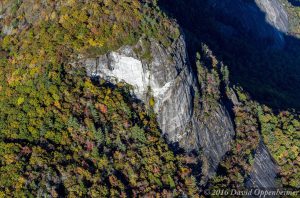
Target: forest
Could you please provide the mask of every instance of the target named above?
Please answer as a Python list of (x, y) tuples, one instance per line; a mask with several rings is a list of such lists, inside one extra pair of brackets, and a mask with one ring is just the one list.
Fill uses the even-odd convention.
[[(279, 50), (267, 48), (275, 43), (272, 39), (257, 39), (255, 35), (260, 33), (242, 31), (240, 32), (239, 28), (243, 27), (237, 19), (227, 19), (226, 16), (219, 15), (219, 12), (213, 10), (210, 0), (204, 0), (200, 1), (194, 0), (180, 1), (182, 0), (176, 0), (171, 3), (167, 0), (160, 0), (159, 5), (170, 17), (175, 18), (182, 29), (186, 37), (190, 59), (194, 61), (196, 53), (201, 50), (201, 44), (204, 43), (208, 45), (219, 59), (223, 61), (228, 67), (231, 74), (231, 79), (232, 83), (242, 86), (247, 92), (251, 94), (251, 97), (260, 103), (265, 104), (276, 110), (282, 110), (291, 108), (299, 111), (300, 89), (299, 48), (300, 44), (299, 39), (294, 36), (299, 36), (300, 18), (299, 7), (295, 7), (287, 3), (287, 0), (280, 0), (281, 3), (287, 7), (287, 10), (290, 15), (290, 35), (286, 34), (283, 35), (286, 45)], [(231, 34), (231, 25), (237, 27), (237, 32), (232, 34), (235, 36), (229, 36), (226, 34)], [(260, 12), (261, 16), (255, 19), (264, 21), (266, 16)], [(275, 29), (266, 23), (262, 25), (266, 29)], [(228, 33), (223, 32), (228, 28)], [(249, 0), (248, 2), (254, 2), (254, 0)]]
[[(151, 4), (142, 4), (138, 1), (107, 1), (97, 0), (78, 3), (72, 0), (59, 2), (59, 9), (56, 8), (57, 2), (50, 1), (29, 5), (25, 2), (17, 1), (7, 9), (9, 14), (2, 22), (14, 25), (11, 34), (1, 36), (0, 132), (1, 145), (0, 150), (0, 197), (37, 197), (41, 196), (66, 197), (131, 197), (140, 194), (159, 194), (163, 196), (186, 194), (197, 195), (195, 180), (188, 165), (190, 156), (184, 154), (175, 156), (160, 134), (154, 115), (139, 102), (132, 98), (127, 84), (112, 85), (105, 81), (89, 79), (82, 68), (72, 66), (68, 63), (79, 54), (90, 57), (94, 53), (102, 53), (136, 41), (143, 34), (156, 37), (167, 45), (169, 40), (178, 33), (176, 27), (168, 31), (169, 25), (162, 14), (151, 8)], [(37, 21), (26, 16), (26, 6), (33, 6), (41, 18)], [(139, 12), (144, 5), (143, 13)]]
[[(2, 30), (0, 36), (0, 197), (185, 197), (203, 197), (203, 190), (228, 187), (235, 188), (246, 188), (245, 184), (252, 169), (256, 149), (261, 141), (265, 143), (275, 161), (279, 165), (278, 182), (281, 187), (300, 188), (300, 152), (299, 77), (299, 67), (294, 70), (290, 70), (299, 60), (299, 48), (291, 48), (284, 54), (270, 54), (266, 57), (274, 61), (265, 63), (261, 61), (266, 54), (260, 56), (254, 53), (249, 62), (244, 61), (252, 46), (244, 48), (245, 43), (236, 41), (238, 48), (210, 49), (212, 41), (203, 39), (203, 27), (213, 31), (213, 24), (193, 29), (189, 26), (184, 27), (188, 43), (193, 43), (188, 50), (190, 60), (197, 78), (199, 93), (195, 98), (195, 105), (208, 114), (221, 102), (230, 102), (230, 95), (237, 94), (238, 104), (233, 104), (230, 110), (235, 126), (236, 133), (232, 148), (219, 165), (217, 173), (203, 187), (200, 183), (203, 179), (201, 150), (194, 152), (186, 152), (174, 149), (162, 135), (151, 105), (144, 104), (132, 96), (132, 88), (124, 83), (113, 84), (100, 78), (91, 79), (87, 76), (84, 68), (71, 62), (79, 57), (94, 57), (119, 48), (124, 45), (133, 45), (140, 39), (154, 39), (167, 48), (182, 32), (180, 25), (188, 18), (177, 19), (179, 25), (156, 0), (76, 0), (56, 1), (50, 0), (38, 1), (4, 0), (1, 4), (0, 22)], [(272, 83), (262, 86), (261, 65), (266, 66)], [(231, 56), (242, 49), (241, 56), (232, 61)], [(249, 76), (249, 67), (254, 60), (257, 64)], [(181, 1), (177, 6), (184, 10), (188, 4)], [(200, 16), (199, 21), (204, 21), (205, 16)], [(289, 53), (296, 54), (290, 60)], [(191, 16), (198, 10), (191, 10)], [(280, 68), (285, 63), (287, 68)], [(222, 49), (227, 53), (219, 53)], [(257, 92), (253, 95), (254, 87)], [(198, 34), (202, 36), (190, 37)]]

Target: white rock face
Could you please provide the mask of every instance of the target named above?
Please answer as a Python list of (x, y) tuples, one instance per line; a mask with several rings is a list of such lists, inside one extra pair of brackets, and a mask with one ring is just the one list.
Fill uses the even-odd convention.
[[(126, 46), (115, 52), (111, 52), (103, 56), (97, 58), (84, 60), (84, 64), (87, 69), (88, 76), (98, 76), (100, 77), (116, 83), (122, 81), (133, 86), (135, 95), (147, 104), (149, 99), (149, 95), (153, 96), (155, 101), (154, 109), (158, 116), (158, 121), (163, 132), (163, 133), (168, 135), (170, 141), (174, 142), (178, 142), (182, 136), (178, 134), (186, 130), (188, 124), (191, 122), (193, 110), (193, 99), (194, 79), (189, 66), (186, 61), (187, 59), (185, 52), (185, 44), (181, 37), (174, 45), (168, 49), (165, 49), (155, 42), (153, 41), (151, 45), (151, 52), (153, 57), (150, 63), (140, 60), (134, 51), (132, 47)], [(139, 44), (142, 45), (141, 41)]]
[(143, 65), (141, 61), (132, 57), (125, 56), (117, 52), (112, 52), (108, 54), (108, 57), (95, 59), (88, 59), (85, 64), (93, 69), (88, 70), (88, 75), (93, 76), (97, 76), (108, 79), (114, 82), (123, 81), (133, 86), (135, 90), (135, 93), (141, 100), (146, 92), (149, 85), (149, 80), (150, 74), (148, 71), (144, 71)]
[[(155, 103), (154, 110), (157, 114), (157, 119), (160, 127), (163, 133), (171, 143), (178, 143), (178, 145), (188, 151), (195, 149), (198, 150), (202, 147), (208, 163), (208, 176), (212, 175), (216, 169), (221, 159), (230, 148), (230, 143), (234, 136), (234, 128), (231, 119), (226, 110), (222, 104), (211, 116), (211, 118), (204, 121), (200, 121), (196, 119), (194, 108), (194, 95), (197, 84), (194, 75), (188, 62), (185, 43), (182, 37), (167, 48), (163, 47), (155, 41), (151, 41), (150, 49), (152, 57), (151, 61), (147, 62), (139, 58), (134, 49), (134, 47), (126, 46), (114, 52), (92, 59), (82, 60), (82, 64), (86, 67), (88, 75), (93, 77), (97, 76), (106, 79), (113, 83), (123, 81), (133, 86), (136, 97), (148, 104), (149, 100), (149, 95), (153, 96)], [(138, 50), (144, 47), (141, 41), (135, 46)]]

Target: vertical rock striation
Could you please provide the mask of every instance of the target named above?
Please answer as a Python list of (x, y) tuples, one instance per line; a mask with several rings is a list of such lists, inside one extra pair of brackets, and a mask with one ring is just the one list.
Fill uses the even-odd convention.
[[(82, 60), (81, 62), (86, 68), (89, 76), (98, 76), (115, 83), (123, 81), (133, 86), (136, 97), (148, 104), (152, 96), (155, 102), (154, 109), (157, 114), (157, 119), (162, 131), (171, 143), (178, 143), (178, 145), (188, 151), (202, 149), (207, 161), (207, 176), (214, 173), (221, 159), (230, 148), (230, 143), (234, 135), (234, 129), (230, 118), (224, 106), (220, 104), (219, 108), (214, 112), (210, 116), (207, 120), (199, 120), (195, 119), (194, 94), (196, 87), (196, 79), (188, 62), (185, 43), (182, 36), (169, 47), (165, 48), (154, 40), (150, 41), (149, 49), (144, 45), (144, 41), (140, 40), (136, 47), (125, 46), (118, 50), (96, 58)], [(152, 59), (146, 61), (141, 58), (140, 54), (150, 50)]]
[[(134, 46), (125, 46), (117, 50), (98, 57), (81, 60), (81, 63), (86, 67), (88, 75), (92, 77), (100, 77), (114, 83), (122, 81), (133, 86), (134, 94), (146, 104), (149, 104), (149, 101), (154, 100), (153, 108), (157, 115), (157, 119), (163, 133), (171, 143), (178, 143), (178, 145), (188, 151), (202, 149), (204, 160), (203, 172), (205, 176), (210, 177), (214, 174), (219, 164), (223, 157), (231, 148), (231, 143), (235, 135), (233, 123), (224, 105), (220, 102), (217, 107), (203, 120), (203, 116), (195, 115), (194, 97), (197, 86), (196, 79), (188, 62), (186, 46), (182, 36), (170, 46), (166, 48), (154, 40), (146, 41), (142, 39)], [(282, 5), (276, 0), (255, 0), (251, 1), (233, 0), (226, 0), (220, 1), (212, 0), (208, 0), (213, 13), (215, 12), (220, 23), (225, 27), (221, 31), (230, 31), (230, 34), (226, 33), (226, 36), (245, 36), (257, 40), (265, 40), (273, 47), (283, 47), (285, 43), (283, 35), (288, 31), (288, 17)], [(258, 148), (252, 172), (249, 181), (247, 185), (251, 187), (271, 187), (275, 185), (276, 170), (276, 166), (271, 159), (265, 146), (262, 143)], [(151, 55), (151, 58), (142, 58), (146, 54)], [(200, 112), (200, 114), (205, 114), (205, 112)]]
[(277, 0), (255, 0), (255, 2), (260, 9), (265, 13), (266, 20), (267, 22), (278, 30), (284, 33), (287, 33), (289, 24), (288, 15), (284, 8), (284, 6)]
[(198, 141), (201, 146), (203, 150), (204, 163), (203, 170), (203, 174), (208, 177), (213, 176), (218, 167), (219, 164), (223, 157), (231, 148), (231, 144), (235, 134), (233, 124), (231, 120), (230, 116), (223, 104), (219, 104), (210, 114), (210, 116), (204, 119), (198, 120), (195, 124), (198, 132), (197, 135)]
[[(172, 46), (166, 49), (160, 45), (155, 41), (151, 41), (150, 49), (146, 49), (142, 40), (135, 47), (125, 46), (115, 52), (111, 52), (95, 59), (87, 59), (84, 64), (87, 69), (88, 75), (93, 76), (98, 76), (115, 83), (122, 81), (133, 86), (136, 97), (148, 104), (151, 97), (155, 100), (154, 109), (158, 116), (158, 121), (163, 133), (166, 134), (171, 142), (180, 142), (182, 137), (180, 134), (185, 131), (192, 119), (193, 111), (193, 96), (195, 80), (190, 67), (187, 62), (187, 58), (185, 48), (185, 43), (181, 37), (178, 41), (174, 42)], [(151, 61), (145, 61), (136, 53), (137, 49), (144, 51), (150, 50), (152, 56)]]
[(261, 142), (257, 149), (255, 156), (253, 168), (248, 181), (246, 182), (246, 186), (250, 188), (273, 188), (277, 187), (276, 182), (276, 177), (278, 172), (278, 168), (274, 161), (272, 159), (265, 145)]

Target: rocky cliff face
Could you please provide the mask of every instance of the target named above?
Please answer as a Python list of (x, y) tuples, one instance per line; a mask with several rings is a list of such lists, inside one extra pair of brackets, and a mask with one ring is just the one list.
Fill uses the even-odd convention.
[[(202, 171), (205, 176), (209, 177), (213, 176), (221, 160), (228, 150), (229, 151), (231, 148), (231, 144), (235, 134), (233, 124), (229, 115), (224, 105), (221, 103), (209, 114), (211, 115), (203, 119), (198, 119), (194, 125), (196, 129), (197, 133), (197, 139), (203, 150), (203, 169)], [(205, 111), (200, 113), (205, 114)]]
[[(154, 110), (157, 114), (157, 119), (163, 133), (171, 143), (179, 143), (179, 146), (188, 151), (202, 149), (204, 155), (203, 164), (203, 172), (205, 176), (210, 177), (214, 174), (220, 162), (224, 156), (231, 148), (231, 143), (235, 135), (233, 123), (224, 105), (220, 102), (217, 108), (212, 111), (209, 116), (204, 119), (199, 119), (199, 115), (195, 116), (194, 96), (197, 89), (197, 81), (188, 61), (186, 47), (183, 37), (179, 37), (171, 46), (167, 48), (161, 45), (154, 40), (146, 41), (142, 39), (134, 46), (125, 46), (117, 50), (98, 57), (82, 59), (81, 62), (86, 69), (89, 76), (94, 77), (100, 77), (114, 83), (122, 81), (133, 86), (134, 94), (146, 104), (152, 103)], [(218, 17), (220, 22), (221, 31), (226, 31), (227, 36), (241, 35), (246, 35), (256, 39), (269, 40), (272, 47), (282, 47), (285, 43), (283, 35), (288, 31), (288, 17), (282, 5), (276, 0), (265, 1), (261, 0), (250, 1), (234, 0), (236, 1), (228, 0), (221, 1), (209, 0), (212, 11), (218, 13)], [(265, 146), (262, 143), (257, 150), (253, 167), (247, 186), (252, 187), (274, 187), (277, 170), (276, 166), (272, 160)], [(143, 54), (151, 55), (147, 59), (143, 58)], [(205, 114), (205, 112), (200, 112), (200, 114)]]
[[(207, 175), (213, 174), (223, 156), (230, 148), (230, 143), (234, 135), (234, 129), (230, 118), (224, 106), (220, 105), (211, 115), (207, 120), (200, 121), (195, 118), (194, 95), (195, 89), (197, 89), (195, 77), (188, 62), (185, 43), (182, 36), (168, 48), (162, 46), (152, 39), (147, 49), (142, 40), (134, 47), (126, 46), (118, 50), (99, 57), (82, 60), (89, 76), (98, 76), (115, 83), (123, 81), (133, 86), (135, 95), (147, 104), (152, 97), (155, 101), (154, 110), (157, 114), (157, 119), (162, 131), (171, 143), (179, 143), (180, 146), (188, 151), (202, 148), (207, 162)], [(139, 54), (149, 50), (152, 57), (150, 61), (143, 60)]]
[(274, 161), (272, 159), (265, 145), (261, 142), (257, 149), (255, 156), (254, 162), (253, 169), (250, 175), (249, 179), (246, 184), (249, 188), (273, 188), (278, 187), (276, 183), (276, 177), (278, 172), (278, 168)]
[(283, 5), (277, 0), (267, 0), (269, 1), (263, 0), (255, 0), (255, 2), (264, 14), (265, 12), (266, 21), (272, 26), (283, 33), (287, 33), (288, 31), (289, 21), (287, 12), (285, 10)]
[(283, 6), (278, 0), (252, 0), (248, 1), (240, 0), (225, 0), (221, 1), (213, 0), (209, 0), (210, 9), (216, 16), (220, 23), (220, 30), (224, 35), (237, 36), (248, 36), (257, 40), (261, 40), (262, 39), (268, 41), (268, 45), (275, 47), (282, 47), (285, 43), (283, 35), (288, 32), (289, 22), (288, 15)]
[[(167, 135), (169, 140), (173, 142), (180, 142), (182, 138), (182, 134), (188, 127), (192, 119), (193, 109), (193, 96), (195, 80), (187, 61), (184, 41), (181, 37), (178, 41), (174, 42), (172, 46), (167, 49), (152, 41), (147, 50), (142, 40), (135, 47), (126, 46), (115, 52), (111, 52), (103, 56), (93, 59), (88, 59), (84, 61), (87, 68), (88, 75), (101, 77), (115, 83), (123, 81), (133, 86), (135, 95), (148, 105), (151, 97), (154, 99), (154, 109), (158, 116), (158, 121), (163, 132)], [(139, 57), (137, 50), (141, 52), (150, 50), (151, 54), (151, 61), (146, 61)], [(189, 144), (184, 147), (190, 147)]]
[[(234, 38), (239, 37), (248, 41), (254, 41), (267, 47), (278, 48), (282, 48), (285, 44), (285, 34), (287, 34), (289, 30), (289, 17), (282, 4), (277, 0), (251, 0), (247, 1), (243, 0), (224, 0), (220, 1), (214, 0), (207, 0), (210, 11), (217, 18), (217, 29), (223, 38), (228, 37)], [(250, 188), (254, 187), (263, 188), (274, 188), (278, 185), (276, 183), (276, 178), (278, 171), (278, 166), (274, 162), (263, 142), (261, 142), (257, 148), (251, 173), (247, 182), (246, 186)], [(213, 156), (213, 153), (208, 153), (204, 156)], [(212, 133), (210, 133), (209, 138), (213, 137)], [(215, 149), (219, 147), (213, 146), (211, 147)], [(205, 142), (209, 142), (209, 140), (205, 140)]]

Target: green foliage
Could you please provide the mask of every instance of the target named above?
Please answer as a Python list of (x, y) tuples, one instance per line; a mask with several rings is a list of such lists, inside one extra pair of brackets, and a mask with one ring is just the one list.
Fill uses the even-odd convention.
[(246, 97), (246, 96), (239, 87), (234, 91), (239, 93), (245, 95), (241, 104), (234, 106), (234, 110), (236, 130), (236, 138), (232, 145), (232, 149), (225, 158), (220, 164), (220, 168), (225, 172), (221, 175), (217, 175), (210, 181), (211, 188), (230, 188), (241, 189), (245, 188), (245, 180), (249, 175), (252, 170), (252, 166), (254, 162), (254, 153), (258, 146), (260, 139), (260, 133), (259, 122), (258, 118), (256, 114), (257, 104)]
[[(192, 196), (197, 194), (197, 188), (193, 182), (186, 184), (186, 180), (191, 181), (191, 174), (182, 175), (178, 173), (184, 168), (191, 170), (178, 160), (160, 135), (155, 116), (148, 113), (145, 107), (133, 99), (126, 87), (119, 86), (113, 87), (102, 81), (92, 81), (86, 75), (85, 70), (78, 65), (68, 63), (76, 62), (78, 55), (93, 56), (136, 42), (140, 37), (155, 38), (166, 45), (176, 37), (176, 28), (155, 6), (155, 2), (149, 2), (146, 9), (140, 9), (147, 5), (139, 0), (127, 1), (100, 0), (84, 1), (21, 1), (12, 14), (9, 8), (11, 2), (4, 1), (6, 23), (10, 25), (9, 18), (18, 19), (11, 35), (3, 35), (0, 39), (0, 132), (0, 196), (9, 197), (94, 197), (163, 196), (167, 195), (178, 196), (185, 194)], [(28, 13), (28, 8), (33, 8), (34, 12)]]
[[(12, 36), (4, 38), (4, 46), (11, 46), (10, 40), (15, 39), (16, 33), (23, 30), (18, 30), (19, 27), (22, 28), (24, 24), (30, 29), (22, 32), (22, 40), (26, 34), (26, 38), (31, 39), (39, 38), (44, 42), (41, 42), (46, 52), (54, 50), (54, 47), (61, 47), (59, 51), (66, 50), (63, 48), (70, 47), (78, 53), (88, 55), (98, 55), (127, 44), (135, 44), (140, 37), (154, 38), (165, 45), (170, 45), (171, 42), (178, 37), (178, 29), (175, 24), (168, 19), (158, 8), (155, 3), (151, 1), (145, 4), (138, 0), (128, 1), (97, 0), (77, 2), (73, 0), (63, 1), (56, 1), (57, 7), (53, 6), (53, 1), (47, 0), (42, 3), (32, 2), (18, 1), (19, 3), (11, 6), (9, 2), (3, 2), (9, 5), (4, 18), (0, 20), (7, 21), (12, 18), (18, 19), (18, 26), (14, 28)], [(36, 11), (28, 16), (31, 6)], [(149, 52), (144, 53), (145, 58), (150, 58)], [(46, 45), (51, 42), (59, 46)]]
[(300, 1), (298, 0), (280, 0), (283, 4), (284, 5), (286, 10), (290, 16), (289, 18), (290, 28), (290, 33), (295, 36), (299, 37), (300, 31), (299, 23), (300, 19)]
[[(201, 60), (200, 57), (201, 59), (200, 53), (197, 53), (197, 57), (196, 64), (197, 68), (198, 80), (200, 86), (200, 90), (199, 91), (201, 94), (201, 107), (206, 114), (209, 115), (209, 113), (215, 110), (219, 104), (221, 95), (220, 90), (221, 83), (219, 75), (221, 69), (219, 63), (216, 58), (208, 48), (208, 47), (204, 45), (203, 48), (203, 55)], [(196, 94), (200, 95), (199, 93)], [(198, 106), (200, 105), (195, 104)]]
[(131, 128), (131, 135), (134, 140), (138, 140), (138, 141), (143, 143), (146, 142), (146, 139), (144, 131), (136, 125), (135, 126)]
[(261, 125), (263, 138), (265, 143), (269, 149), (272, 155), (276, 161), (280, 166), (280, 174), (282, 183), (285, 187), (300, 188), (300, 173), (300, 145), (299, 141), (300, 137), (300, 117), (294, 113), (284, 111), (276, 115), (272, 112), (272, 110), (265, 106), (258, 108), (258, 114)]
[(299, 188), (299, 155), (300, 147), (299, 143), (300, 121), (300, 117), (294, 112), (283, 111), (277, 114), (274, 114), (271, 109), (265, 106), (262, 106), (257, 103), (252, 101), (248, 95), (239, 87), (235, 87), (234, 91), (237, 95), (239, 99), (239, 104), (235, 104), (234, 108), (236, 132), (236, 137), (235, 141), (232, 145), (232, 149), (220, 165), (220, 169), (223, 171), (221, 175), (217, 175), (211, 179), (210, 184), (211, 188), (222, 188), (226, 187), (237, 188), (244, 188), (245, 179), (250, 175), (254, 161), (254, 154), (261, 138), (269, 149), (270, 153), (277, 163), (280, 168), (279, 171), (280, 186), (295, 188)]
[[(277, 163), (280, 168), (279, 175), (280, 182), (279, 186), (283, 185), (285, 187), (299, 188), (299, 177), (300, 167), (299, 160), (300, 146), (299, 142), (300, 122), (300, 118), (298, 114), (292, 110), (279, 112), (277, 115), (269, 108), (252, 101), (248, 94), (240, 87), (236, 86), (230, 89), (229, 72), (221, 63), (220, 76), (216, 75), (218, 70), (216, 66), (218, 62), (214, 61), (214, 57), (209, 49), (204, 46), (204, 55), (201, 62), (199, 59), (201, 54), (197, 54), (198, 59), (197, 63), (198, 71), (198, 78), (203, 95), (202, 99), (204, 104), (208, 105), (219, 99), (218, 97), (210, 94), (206, 89), (209, 84), (208, 74), (216, 74), (213, 76), (221, 82), (214, 85), (218, 89), (226, 88), (224, 97), (231, 98), (237, 98), (233, 101), (233, 110), (236, 135), (231, 151), (225, 156), (224, 160), (220, 163), (219, 168), (221, 174), (218, 174), (209, 181), (209, 186), (216, 189), (223, 188), (235, 188), (240, 189), (245, 188), (244, 184), (253, 168), (255, 153), (260, 141), (263, 140), (265, 144), (269, 149), (270, 153)], [(212, 104), (208, 109), (213, 110)], [(196, 107), (200, 105), (196, 103)], [(210, 95), (210, 101), (208, 99)]]
[[(144, 107), (136, 104), (128, 97), (130, 93), (122, 94), (123, 90), (118, 88), (112, 89), (104, 84), (94, 84), (82, 73), (73, 74), (74, 68), (70, 66), (64, 66), (62, 70), (58, 94), (61, 95), (58, 101), (49, 96), (49, 102), (45, 106), (43, 94), (51, 96), (50, 90), (41, 88), (47, 86), (47, 81), (41, 80), (38, 87), (32, 86), (30, 94), (16, 86), (13, 92), (10, 92), (12, 88), (8, 85), (3, 87), (4, 91), (1, 95), (1, 115), (0, 119), (1, 137), (0, 159), (1, 189), (2, 193), (9, 197), (22, 194), (35, 197), (41, 192), (46, 195), (55, 197), (60, 196), (87, 196), (92, 197), (123, 196), (127, 193), (146, 194), (150, 193), (167, 192), (177, 195), (189, 191), (189, 187), (184, 184), (185, 180), (189, 175), (181, 176), (176, 173), (183, 165), (174, 158), (165, 156), (166, 152), (173, 154), (160, 136), (155, 119), (148, 116)], [(26, 99), (19, 105), (4, 94), (9, 92)], [(52, 80), (49, 76), (51, 84), (58, 84), (57, 80)], [(127, 108), (131, 109), (131, 114), (126, 113)], [(28, 103), (28, 110), (22, 107)], [(174, 186), (182, 186), (175, 190)], [(175, 165), (177, 168), (169, 169)], [(37, 101), (32, 103), (27, 101)], [(168, 175), (166, 180), (164, 175)]]

